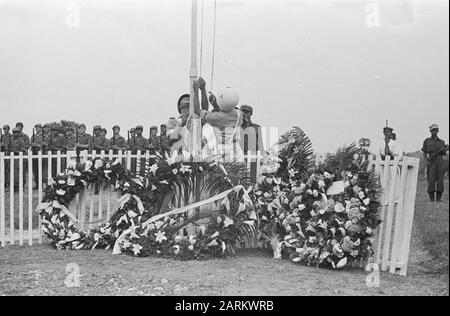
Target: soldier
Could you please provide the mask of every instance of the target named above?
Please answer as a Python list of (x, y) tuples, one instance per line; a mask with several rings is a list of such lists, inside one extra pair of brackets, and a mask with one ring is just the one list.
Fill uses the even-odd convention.
[[(36, 124), (34, 128), (33, 134), (31, 140), (31, 148), (33, 155), (37, 155), (43, 149), (44, 141), (43, 126), (40, 124)], [(35, 184), (32, 189), (36, 189), (41, 181), (42, 181), (39, 177), (39, 170), (38, 159), (34, 158), (32, 162), (33, 163), (32, 168)]]
[(148, 149), (149, 147), (149, 143), (147, 139), (142, 135), (143, 131), (143, 127), (142, 125), (138, 125), (135, 129), (135, 134), (133, 138), (132, 150), (137, 151), (139, 150), (144, 151)]
[(168, 135), (170, 142), (171, 147), (170, 151), (171, 155), (174, 152), (180, 152), (183, 150), (188, 150), (189, 132), (187, 125), (189, 114), (190, 98), (190, 94), (184, 94), (178, 99), (177, 108), (180, 115), (181, 121), (177, 121), (174, 117), (169, 118), (168, 125)]
[[(0, 152), (4, 152), (6, 154), (4, 155), (9, 155), (10, 151), (12, 134), (11, 136), (10, 131), (10, 126), (8, 125), (4, 125), (3, 128), (3, 132), (0, 138)], [(5, 160), (5, 165), (4, 163), (5, 169), (5, 187), (9, 187), (10, 177), (10, 160)]]
[[(215, 139), (219, 152), (225, 161), (237, 161), (242, 162), (244, 157), (242, 149), (240, 145), (240, 137), (242, 132), (243, 116), (242, 112), (236, 107), (239, 101), (239, 94), (230, 87), (227, 87), (218, 93), (219, 99), (211, 96), (210, 100), (216, 99), (220, 110), (215, 112), (208, 112), (209, 105), (206, 96), (206, 83), (204, 79), (200, 77), (194, 83), (194, 112), (206, 123), (212, 126), (215, 135)], [(199, 102), (199, 92), (201, 92), (202, 98), (201, 109)]]
[(148, 141), (149, 147), (148, 147), (150, 151), (151, 154), (155, 154), (157, 152), (155, 151), (160, 151), (159, 144), (159, 138), (157, 134), (158, 133), (158, 129), (157, 126), (152, 126), (150, 129), (150, 136)]
[[(143, 126), (141, 125), (137, 125), (134, 132), (134, 136), (132, 139), (132, 154), (137, 154), (137, 151), (146, 151), (149, 147), (149, 143), (147, 139), (142, 135), (143, 131)], [(134, 170), (139, 171), (140, 174), (143, 175), (145, 171), (145, 158), (141, 159), (140, 163), (141, 167), (140, 170), (136, 170), (136, 159), (132, 160), (132, 171)]]
[(53, 157), (52, 162), (52, 176), (54, 177), (56, 176), (58, 172), (64, 171), (66, 167), (65, 161), (62, 157), (61, 159), (61, 170), (57, 170), (58, 165), (58, 161), (56, 156), (59, 151), (61, 154), (65, 154), (67, 151), (66, 136), (64, 131), (62, 127), (54, 127), (52, 130), (53, 135), (52, 138), (52, 144), (51, 148), (54, 159)]
[(165, 153), (169, 154), (170, 153), (171, 143), (170, 145), (170, 140), (167, 134), (167, 125), (165, 124), (161, 124), (160, 127), (159, 146), (160, 150), (163, 155), (165, 155)]
[(70, 125), (67, 129), (66, 140), (67, 150), (70, 151), (74, 151), (76, 146), (76, 142), (75, 127), (71, 126)]
[[(17, 122), (15, 127), (19, 129), (20, 139), (21, 137), (24, 141), (25, 145), (25, 149), (24, 153), (26, 154), (30, 148), (31, 144), (30, 137), (23, 132), (24, 124), (21, 122)], [(28, 160), (24, 159), (23, 162), (23, 183), (25, 183), (28, 177)]]
[[(439, 130), (439, 126), (436, 124), (432, 124), (429, 128), (431, 136), (424, 141), (422, 149), (424, 157), (427, 162), (427, 179), (429, 184), (427, 192), (431, 201), (435, 201), (442, 202), (442, 193), (444, 190), (444, 176), (445, 168), (443, 158), (446, 154), (449, 149), (449, 145), (445, 145), (445, 141), (438, 137)], [(436, 197), (434, 196), (436, 191)]]
[(109, 144), (109, 148), (113, 149), (113, 154), (117, 154), (119, 150), (122, 151), (127, 149), (127, 144), (125, 138), (120, 135), (120, 127), (116, 124), (113, 128), (113, 137), (110, 139)]
[[(244, 154), (247, 155), (249, 152), (254, 155), (259, 151), (264, 153), (263, 135), (262, 134), (261, 126), (252, 122), (253, 108), (249, 105), (242, 105), (240, 108), (243, 114), (243, 136), (241, 139), (241, 146), (244, 150)], [(250, 173), (251, 179), (256, 180), (257, 162), (256, 158), (247, 158), (251, 160), (251, 164)]]
[(0, 138), (0, 151), (5, 153), (9, 152), (10, 143), (12, 135), (10, 133), (10, 126), (8, 125), (4, 125), (3, 128), (3, 132)]
[(92, 146), (92, 136), (86, 133), (86, 125), (84, 124), (80, 124), (78, 128), (78, 138), (76, 146), (77, 153), (78, 151), (91, 150)]
[[(52, 145), (52, 140), (53, 138), (51, 134), (51, 124), (47, 123), (43, 125), (43, 136), (42, 151), (43, 155), (47, 155)], [(45, 185), (48, 181), (48, 159), (42, 159), (42, 181)]]
[(94, 135), (93, 146), (93, 150), (98, 151), (96, 152), (107, 151), (108, 149), (109, 143), (106, 138), (102, 128), (98, 125), (97, 125), (95, 126), (94, 127)]
[[(17, 156), (21, 152), (26, 154), (27, 152), (27, 146), (24, 138), (21, 134), (21, 129), (17, 127), (13, 129), (13, 135), (11, 139), (10, 147), (11, 153)], [(19, 187), (19, 178), (20, 162), (17, 158), (13, 160), (14, 166), (14, 187), (17, 188)], [(26, 175), (25, 170), (23, 170), (23, 185), (25, 186)], [(24, 169), (26, 169), (25, 166), (25, 161), (24, 159), (23, 168)]]
[(43, 143), (42, 145), (43, 153), (46, 154), (51, 145), (51, 137), (52, 139), (51, 132), (51, 124), (47, 123), (43, 125)]
[(18, 128), (20, 132), (20, 137), (24, 140), (26, 148), (27, 151), (29, 149), (31, 144), (30, 139), (25, 133), (23, 133), (24, 124), (21, 122), (17, 122), (16, 124), (16, 128)]
[(135, 137), (135, 129), (134, 127), (129, 130), (127, 144), (128, 150), (132, 150), (133, 145), (133, 141)]

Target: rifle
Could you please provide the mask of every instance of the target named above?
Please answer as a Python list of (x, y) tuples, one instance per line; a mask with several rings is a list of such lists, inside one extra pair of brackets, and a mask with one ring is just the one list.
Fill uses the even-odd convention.
[(2, 145), (3, 141), (3, 137), (4, 139), (2, 131), (0, 128), (0, 152), (4, 151), (3, 150), (4, 145), (5, 146), (3, 143)]
[(80, 158), (80, 150), (78, 145), (79, 141), (79, 133), (78, 126), (76, 126), (76, 143), (75, 147), (76, 153), (76, 159), (78, 165)]
[(51, 151), (53, 151), (53, 124), (51, 124), (50, 133), (50, 146), (49, 146)]
[(93, 127), (92, 134), (92, 149), (90, 150), (94, 150), (95, 146), (94, 148), (95, 143), (94, 145), (95, 139), (95, 132)]
[(67, 151), (69, 146), (68, 142), (67, 141), (67, 129), (64, 129), (64, 140), (65, 148), (62, 148), (66, 151)]
[(35, 150), (36, 146), (34, 145), (35, 141), (35, 128), (32, 129), (32, 134), (31, 145), (32, 153), (34, 154), (38, 153)]
[(426, 163), (431, 164), (432, 162), (430, 161), (432, 161), (437, 157), (445, 150), (445, 152), (449, 151), (449, 145), (447, 145), (443, 144), (445, 145), (441, 147), (437, 152), (433, 154), (428, 158), (428, 162)]

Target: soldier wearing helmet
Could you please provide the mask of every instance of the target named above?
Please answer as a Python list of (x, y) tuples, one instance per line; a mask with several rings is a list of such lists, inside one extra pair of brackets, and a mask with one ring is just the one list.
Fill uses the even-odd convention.
[[(206, 83), (204, 79), (200, 77), (194, 83), (194, 112), (206, 123), (212, 126), (213, 128), (218, 151), (226, 161), (241, 161), (243, 157), (243, 152), (240, 144), (240, 140), (242, 132), (243, 116), (242, 112), (237, 107), (239, 100), (239, 96), (237, 92), (230, 87), (226, 87), (219, 92), (217, 98), (217, 104), (221, 111), (211, 112), (208, 111), (209, 104), (207, 100), (205, 91)], [(202, 108), (200, 108), (198, 91), (200, 90), (202, 94)], [(213, 95), (210, 99), (214, 99)]]
[(432, 124), (429, 128), (431, 136), (424, 141), (422, 149), (427, 165), (427, 179), (429, 184), (427, 190), (430, 200), (441, 202), (442, 200), (442, 194), (444, 190), (444, 178), (445, 168), (443, 159), (450, 147), (444, 143), (446, 142), (438, 137), (439, 129), (438, 124)]

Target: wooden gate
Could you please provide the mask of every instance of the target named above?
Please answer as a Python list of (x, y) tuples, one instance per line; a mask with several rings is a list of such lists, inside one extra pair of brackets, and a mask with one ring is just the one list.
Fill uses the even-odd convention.
[(419, 159), (405, 156), (400, 161), (398, 157), (392, 160), (388, 156), (385, 161), (378, 158), (369, 158), (369, 169), (375, 171), (379, 177), (382, 189), (380, 217), (382, 222), (377, 231), (375, 240), (376, 250), (375, 248), (374, 262), (380, 265), (381, 270), (406, 276), (407, 270), (413, 221), (419, 166)]

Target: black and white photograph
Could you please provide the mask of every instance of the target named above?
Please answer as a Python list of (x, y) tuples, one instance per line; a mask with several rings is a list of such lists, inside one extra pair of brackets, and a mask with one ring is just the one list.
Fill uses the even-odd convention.
[(167, 312), (205, 314), (235, 312), (259, 312), (278, 313), (299, 304), (291, 297), (304, 296), (449, 296), (449, 2), (445, 0), (0, 0), (0, 296), (147, 296)]

